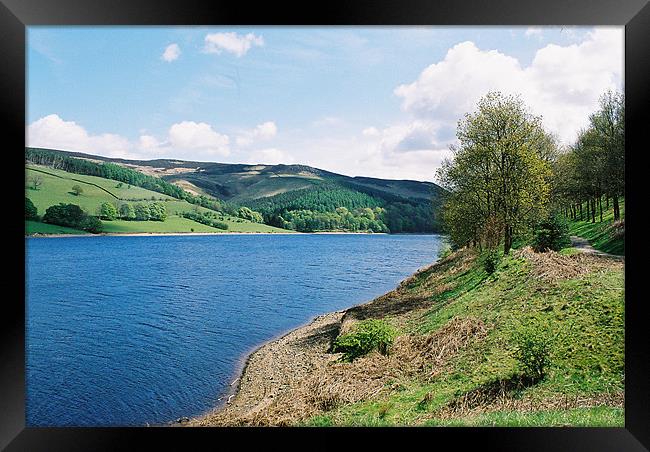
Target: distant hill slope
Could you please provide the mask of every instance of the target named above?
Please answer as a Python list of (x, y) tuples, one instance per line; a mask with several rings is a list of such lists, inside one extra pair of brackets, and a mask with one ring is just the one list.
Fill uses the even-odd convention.
[[(99, 162), (118, 164), (162, 179), (174, 184), (195, 195), (206, 195), (235, 205), (249, 207), (262, 213), (266, 224), (294, 229), (313, 230), (337, 229), (337, 227), (322, 226), (329, 221), (322, 216), (305, 212), (333, 213), (337, 207), (344, 207), (350, 210), (364, 208), (381, 208), (367, 218), (376, 217), (392, 232), (437, 232), (441, 229), (436, 210), (441, 204), (446, 190), (433, 183), (408, 180), (393, 180), (365, 177), (351, 177), (303, 165), (232, 164), (161, 159), (144, 161), (111, 158), (76, 152), (54, 151), (76, 158)], [(363, 221), (359, 227), (352, 224), (351, 228), (364, 228)], [(364, 216), (358, 210), (352, 216)], [(378, 225), (375, 232), (384, 231)], [(299, 210), (303, 212), (298, 214), (289, 212)], [(310, 221), (313, 226), (303, 226)], [(322, 201), (329, 196), (335, 198)], [(325, 204), (314, 204), (316, 200)]]

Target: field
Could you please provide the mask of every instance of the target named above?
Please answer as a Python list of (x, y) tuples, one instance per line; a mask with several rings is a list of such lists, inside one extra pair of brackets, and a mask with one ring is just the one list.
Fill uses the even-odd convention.
[[(152, 191), (111, 180), (92, 176), (73, 174), (60, 170), (28, 164), (26, 171), (26, 196), (31, 199), (38, 210), (38, 214), (42, 216), (48, 207), (61, 203), (70, 203), (78, 205), (88, 213), (94, 216), (101, 203), (110, 202), (118, 205), (123, 202), (138, 203), (164, 202), (169, 216), (164, 222), (148, 221), (104, 221), (104, 233), (136, 233), (140, 232), (163, 233), (192, 232), (212, 232), (216, 233), (231, 232), (291, 232), (286, 230), (252, 222), (223, 214), (217, 219), (229, 225), (227, 232), (179, 216), (180, 213), (193, 211), (206, 212), (211, 210)], [(27, 233), (53, 233), (51, 225), (30, 224), (27, 228)], [(31, 188), (30, 179), (37, 175), (42, 178), (42, 184), (36, 189)], [(79, 185), (83, 191), (77, 196), (72, 190), (73, 185)]]
[(30, 221), (26, 221), (25, 224), (26, 228), (25, 231), (27, 235), (40, 234), (89, 234), (88, 232), (62, 226), (48, 224), (40, 222)]

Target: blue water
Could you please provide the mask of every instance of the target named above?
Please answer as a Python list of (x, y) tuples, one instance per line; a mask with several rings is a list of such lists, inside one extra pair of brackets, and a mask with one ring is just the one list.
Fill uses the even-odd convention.
[(180, 417), (199, 415), (217, 404), (241, 369), (245, 356), (259, 345), (311, 320), (314, 316), (360, 304), (390, 290), (417, 269), (435, 261), (443, 238), (433, 235), (234, 235), (208, 236), (26, 238), (26, 323), (27, 425), (32, 426), (59, 426), (138, 425), (167, 423)]

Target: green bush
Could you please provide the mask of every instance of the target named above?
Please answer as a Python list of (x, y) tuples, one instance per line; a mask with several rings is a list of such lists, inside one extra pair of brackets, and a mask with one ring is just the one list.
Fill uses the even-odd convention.
[(485, 271), (489, 274), (494, 273), (498, 267), (501, 259), (499, 252), (495, 249), (496, 250), (491, 250), (487, 251), (483, 262)]
[(546, 371), (550, 363), (551, 339), (546, 331), (540, 325), (535, 325), (520, 328), (512, 334), (512, 339), (514, 346), (514, 356), (518, 361), (521, 369), (526, 377), (534, 381), (542, 380), (546, 376)]
[(395, 329), (382, 320), (373, 319), (369, 319), (360, 322), (354, 326), (353, 331), (337, 338), (333, 344), (332, 351), (336, 353), (343, 352), (343, 361), (351, 361), (358, 357), (365, 355), (376, 349), (383, 355), (388, 354), (389, 349), (396, 335)]
[(536, 225), (532, 245), (535, 251), (539, 252), (543, 252), (551, 250), (558, 251), (563, 248), (570, 246), (571, 242), (568, 234), (569, 228), (567, 221), (560, 214), (551, 214)]
[(25, 197), (25, 219), (28, 220), (38, 220), (38, 218), (37, 209), (33, 203), (29, 198)]
[(85, 230), (94, 233), (102, 232), (103, 225), (97, 217), (90, 216), (77, 205), (61, 203), (58, 205), (50, 206), (46, 211), (42, 222), (52, 224)]

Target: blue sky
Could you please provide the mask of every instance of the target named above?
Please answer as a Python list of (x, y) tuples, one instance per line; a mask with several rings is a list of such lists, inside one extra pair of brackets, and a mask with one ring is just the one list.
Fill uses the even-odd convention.
[(570, 142), (597, 104), (598, 96), (606, 89), (622, 89), (623, 28), (427, 27), (29, 27), (27, 53), (27, 144), (125, 158), (179, 158), (189, 160), (256, 163), (302, 163), (351, 175), (434, 180), (435, 169), (449, 153), (457, 121), (489, 89), (520, 93), (533, 113), (543, 115), (547, 127), (563, 142)]

